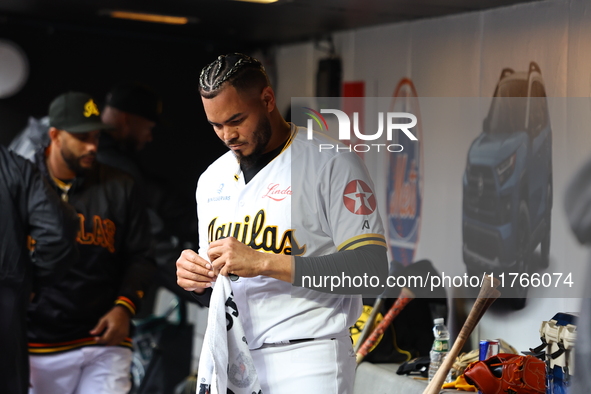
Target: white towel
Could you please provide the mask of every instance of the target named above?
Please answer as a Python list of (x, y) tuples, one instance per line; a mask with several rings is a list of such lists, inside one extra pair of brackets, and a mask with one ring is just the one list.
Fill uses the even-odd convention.
[(199, 362), (197, 394), (262, 394), (256, 371), (246, 340), (232, 292), (230, 281), (228, 277), (219, 275), (212, 292), (208, 316), (208, 323)]

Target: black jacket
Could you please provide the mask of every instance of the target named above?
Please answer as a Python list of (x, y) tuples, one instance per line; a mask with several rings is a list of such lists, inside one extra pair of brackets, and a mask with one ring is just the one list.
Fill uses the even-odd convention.
[[(0, 146), (0, 393), (24, 394), (28, 392), (29, 372), (26, 331), (26, 311), (31, 291), (40, 292), (39, 287), (50, 285), (66, 273), (78, 256), (74, 241), (78, 220), (75, 212), (61, 202), (59, 198), (32, 163)], [(32, 259), (27, 244), (27, 234), (36, 239), (35, 251)]]
[[(29, 353), (42, 354), (67, 350), (76, 347), (95, 344), (89, 333), (101, 317), (117, 304), (125, 306), (134, 314), (139, 306), (145, 290), (152, 279), (155, 265), (149, 253), (151, 238), (146, 210), (139, 199), (134, 181), (127, 173), (96, 162), (95, 167), (83, 176), (76, 177), (68, 193), (68, 201), (76, 210), (80, 219), (77, 241), (79, 245), (80, 257), (74, 266), (60, 282), (38, 296), (29, 309)], [(42, 172), (57, 189), (47, 170), (43, 149), (34, 158)]]
[[(50, 284), (62, 275), (70, 266), (77, 255), (73, 241), (77, 227), (77, 221), (74, 212), (62, 203), (32, 163), (0, 146), (0, 283), (6, 287), (8, 283), (19, 284), (32, 280), (35, 287)], [(27, 234), (36, 240), (32, 267), (30, 253), (27, 247)]]

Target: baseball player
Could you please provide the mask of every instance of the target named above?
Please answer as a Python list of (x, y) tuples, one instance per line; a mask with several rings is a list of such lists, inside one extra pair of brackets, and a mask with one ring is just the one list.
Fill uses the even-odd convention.
[[(207, 304), (212, 284), (218, 275), (230, 275), (234, 297), (263, 392), (277, 394), (299, 393), (305, 390), (330, 394), (352, 393), (355, 367), (355, 358), (348, 329), (361, 313), (362, 296), (328, 295), (307, 283), (309, 288), (301, 287), (303, 275), (375, 275), (385, 279), (388, 267), (383, 227), (377, 211), (372, 182), (362, 161), (353, 153), (344, 151), (319, 153), (318, 145), (336, 142), (316, 132), (309, 141), (307, 130), (288, 123), (282, 118), (275, 104), (275, 95), (260, 61), (241, 54), (221, 56), (203, 70), (200, 77), (200, 92), (207, 118), (218, 136), (231, 150), (213, 163), (200, 177), (196, 192), (200, 237), (199, 254), (189, 250), (184, 250), (177, 262), (177, 283), (186, 290), (194, 292), (202, 303)], [(345, 294), (362, 291), (349, 285), (337, 292)]]
[(137, 195), (136, 185), (129, 174), (95, 161), (100, 130), (108, 126), (100, 122), (100, 113), (92, 97), (82, 92), (67, 92), (54, 99), (49, 108), (50, 144), (36, 153), (35, 162), (42, 174), (63, 200), (75, 209), (78, 217), (77, 241), (79, 257), (63, 277), (52, 286), (41, 289), (30, 304), (27, 316), (31, 379), (30, 394), (83, 393), (125, 394), (131, 389), (130, 368), (132, 357), (131, 340), (132, 318), (139, 307), (155, 268), (150, 255), (150, 237), (148, 216)]

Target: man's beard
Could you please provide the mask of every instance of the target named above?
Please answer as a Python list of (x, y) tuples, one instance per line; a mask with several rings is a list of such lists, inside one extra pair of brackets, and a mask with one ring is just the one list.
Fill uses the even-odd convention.
[[(272, 136), (272, 131), (270, 122), (268, 118), (262, 117), (259, 122), (253, 135), (254, 137), (254, 150), (248, 155), (244, 155), (239, 151), (233, 151), (239, 161), (242, 168), (247, 169), (253, 167), (263, 154)], [(231, 145), (233, 141), (231, 141), (226, 145)]]
[[(91, 153), (77, 157), (70, 151), (62, 147), (61, 152), (62, 157), (69, 169), (77, 175), (82, 175), (92, 168), (96, 162), (96, 153)], [(86, 157), (94, 157), (95, 159), (92, 166), (88, 168), (83, 167), (80, 163), (81, 159)]]

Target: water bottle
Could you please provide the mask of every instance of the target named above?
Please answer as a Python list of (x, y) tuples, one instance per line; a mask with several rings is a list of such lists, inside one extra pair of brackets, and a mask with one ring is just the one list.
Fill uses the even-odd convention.
[[(446, 326), (445, 326), (443, 318), (434, 319), (434, 326), (433, 330), (434, 336), (434, 340), (432, 348), (430, 352), (429, 376), (429, 381), (431, 381), (448, 353), (450, 349), (449, 340), (449, 332)], [(451, 373), (449, 373), (444, 382), (450, 381)]]

